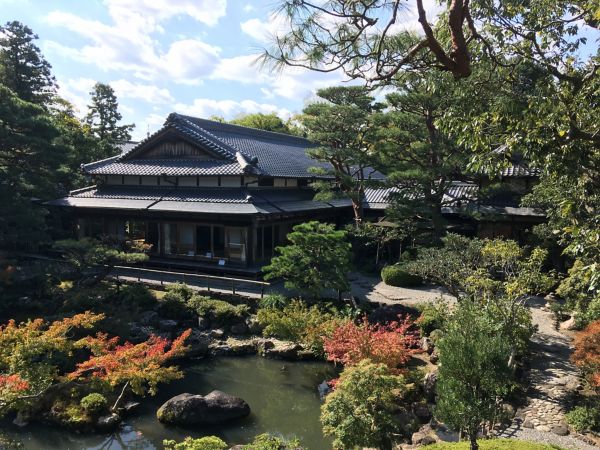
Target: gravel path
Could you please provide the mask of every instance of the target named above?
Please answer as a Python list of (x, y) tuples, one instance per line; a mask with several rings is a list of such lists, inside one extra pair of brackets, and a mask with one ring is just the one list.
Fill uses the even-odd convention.
[(365, 301), (388, 304), (401, 303), (407, 306), (414, 306), (420, 303), (436, 300), (441, 297), (451, 301), (455, 298), (441, 288), (429, 286), (410, 288), (406, 288), (390, 286), (384, 283), (380, 277), (373, 277), (358, 273), (352, 273), (349, 278), (351, 283), (352, 294), (360, 301)]

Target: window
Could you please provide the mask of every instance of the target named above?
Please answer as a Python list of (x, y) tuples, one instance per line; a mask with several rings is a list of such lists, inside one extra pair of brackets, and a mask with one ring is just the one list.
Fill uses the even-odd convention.
[(246, 228), (236, 227), (227, 227), (226, 230), (226, 251), (227, 255), (230, 259), (244, 262), (246, 259)]
[(179, 233), (179, 239), (178, 252), (180, 255), (191, 256), (195, 256), (194, 239), (194, 235), (195, 229), (194, 225), (190, 224), (180, 224), (178, 229)]
[(170, 255), (177, 254), (177, 224), (172, 224), (166, 223), (168, 224), (164, 224), (164, 238), (165, 246), (164, 250), (165, 254)]
[(150, 252), (155, 253), (159, 253), (160, 249), (160, 242), (159, 223), (155, 222), (149, 222), (148, 225), (147, 232), (146, 243), (152, 245)]
[(211, 226), (206, 225), (197, 225), (196, 228), (196, 253), (199, 255), (208, 256), (208, 254), (212, 254), (211, 237)]
[(146, 226), (145, 222), (141, 221), (126, 221), (126, 229), (127, 237), (132, 240), (145, 240), (146, 236)]
[(221, 257), (225, 257), (225, 238), (224, 227), (218, 226), (213, 226), (213, 246), (214, 256)]

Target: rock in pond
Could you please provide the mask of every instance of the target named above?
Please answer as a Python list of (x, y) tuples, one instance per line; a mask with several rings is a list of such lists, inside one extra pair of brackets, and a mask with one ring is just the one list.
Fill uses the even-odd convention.
[(160, 422), (177, 425), (204, 425), (217, 424), (247, 416), (250, 414), (250, 406), (242, 399), (217, 390), (215, 390), (205, 396), (187, 393), (181, 394), (170, 399), (161, 406), (157, 412), (157, 417)]

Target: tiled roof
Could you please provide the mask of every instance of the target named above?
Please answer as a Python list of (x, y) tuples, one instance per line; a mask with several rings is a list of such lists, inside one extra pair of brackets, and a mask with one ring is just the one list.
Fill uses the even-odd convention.
[[(315, 145), (304, 138), (218, 122), (172, 113), (168, 117), (162, 129), (133, 147), (126, 147), (123, 153), (115, 157), (84, 165), (83, 169), (90, 174), (103, 175), (107, 174), (126, 175), (160, 175), (164, 173), (175, 176), (196, 175), (235, 175), (247, 173), (271, 177), (319, 178), (309, 172), (309, 168), (324, 165), (312, 159), (305, 152)], [(215, 161), (202, 161), (191, 159), (158, 159), (150, 160), (138, 158), (139, 153), (143, 151), (149, 141), (160, 138), (161, 134), (172, 129), (179, 133), (214, 155)]]
[(91, 187), (74, 191), (67, 197), (45, 203), (52, 206), (63, 206), (81, 208), (106, 208), (198, 213), (239, 214), (276, 214), (349, 207), (350, 202), (321, 202), (312, 200), (313, 192), (309, 190), (295, 189), (265, 189), (231, 188), (197, 188), (141, 186), (105, 186)]
[(145, 159), (120, 161), (116, 158), (101, 164), (93, 163), (84, 167), (88, 173), (96, 175), (135, 175), (158, 176), (165, 174), (169, 176), (186, 176), (243, 175), (244, 171), (238, 162), (220, 161), (202, 161), (187, 159)]
[(541, 173), (540, 169), (534, 168), (530, 168), (522, 164), (514, 164), (509, 167), (503, 169), (500, 174), (503, 177), (539, 177)]

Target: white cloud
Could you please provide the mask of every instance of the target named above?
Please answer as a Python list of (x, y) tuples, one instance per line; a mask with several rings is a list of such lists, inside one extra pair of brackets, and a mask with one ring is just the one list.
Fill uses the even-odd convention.
[(180, 113), (199, 117), (208, 118), (214, 115), (223, 117), (228, 120), (232, 119), (242, 114), (259, 113), (269, 114), (274, 113), (285, 119), (291, 117), (292, 113), (287, 109), (278, 107), (277, 105), (266, 103), (259, 103), (253, 100), (244, 100), (240, 101), (230, 100), (216, 100), (204, 98), (197, 98), (191, 104), (177, 103), (175, 106), (175, 110)]
[(87, 111), (87, 107), (89, 100), (89, 93), (96, 82), (94, 79), (83, 78), (69, 79), (63, 82), (59, 82), (59, 95), (70, 102), (74, 106), (77, 113), (81, 116), (85, 115)]
[(248, 13), (254, 11), (255, 9), (255, 7), (251, 4), (246, 4), (243, 9), (244, 11), (244, 12)]
[(226, 12), (227, 0), (105, 0), (104, 2), (108, 9), (111, 15), (117, 22), (121, 21), (126, 22), (132, 18), (137, 21), (138, 17), (143, 17), (149, 25), (154, 26), (162, 21), (181, 15), (186, 15), (201, 23), (211, 26), (216, 25), (221, 17), (225, 16)]
[(289, 24), (283, 16), (279, 14), (270, 13), (265, 21), (256, 17), (240, 23), (241, 30), (256, 41), (260, 43), (265, 44), (271, 40), (273, 36), (278, 35), (289, 29)]
[(257, 55), (247, 55), (230, 58), (223, 58), (210, 76), (211, 79), (225, 80), (245, 84), (252, 84), (263, 85), (260, 89), (265, 99), (271, 99), (277, 96), (292, 100), (302, 100), (307, 98), (318, 89), (340, 83), (343, 78), (342, 73), (335, 73), (323, 74), (299, 68), (285, 67), (281, 72), (271, 71), (264, 67), (260, 67), (256, 62)]
[(154, 85), (133, 83), (125, 79), (120, 79), (115, 81), (112, 81), (108, 84), (113, 88), (118, 99), (127, 98), (142, 100), (151, 104), (167, 104), (175, 100), (167, 88), (160, 88)]
[(164, 32), (160, 22), (175, 16), (184, 14), (208, 25), (213, 25), (225, 14), (226, 0), (177, 0), (173, 1), (159, 0), (104, 0), (113, 22), (109, 25), (96, 20), (89, 20), (68, 12), (59, 11), (52, 12), (45, 17), (45, 21), (51, 25), (64, 28), (84, 38), (85, 43), (79, 48), (68, 47), (52, 41), (46, 43), (46, 48), (62, 56), (82, 62), (95, 65), (105, 71), (110, 70), (132, 72), (136, 77), (147, 80), (156, 79), (167, 79), (176, 83), (191, 84), (201, 84), (201, 78), (210, 73), (218, 61), (220, 48), (209, 45), (197, 39), (183, 39), (172, 42), (165, 51), (161, 49), (160, 45), (151, 34)]

